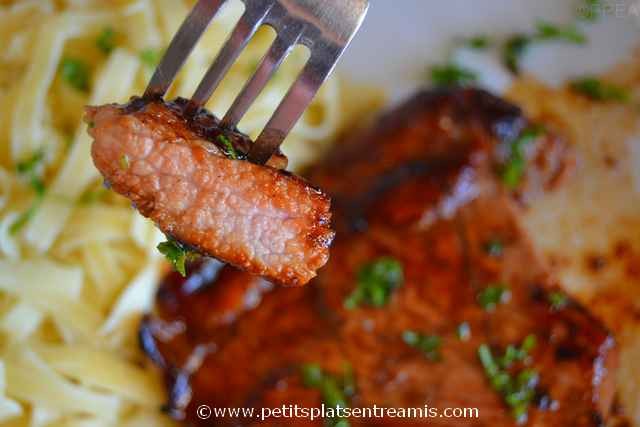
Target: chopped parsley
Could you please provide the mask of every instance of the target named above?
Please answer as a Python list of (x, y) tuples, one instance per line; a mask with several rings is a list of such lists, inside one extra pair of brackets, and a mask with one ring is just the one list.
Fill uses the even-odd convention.
[(491, 44), (490, 40), (487, 36), (480, 35), (469, 38), (464, 40), (464, 45), (472, 49), (479, 50), (483, 50), (488, 48)]
[(509, 345), (505, 350), (503, 356), (499, 358), (499, 365), (505, 369), (511, 367), (512, 364), (519, 361), (523, 361), (529, 356), (529, 352), (536, 346), (537, 342), (536, 336), (530, 333), (523, 341), (520, 346)]
[(14, 235), (18, 233), (35, 215), (41, 203), (41, 197), (37, 197), (30, 207), (18, 216), (10, 225), (8, 230), (10, 235)]
[(513, 73), (518, 74), (520, 70), (520, 62), (522, 58), (526, 53), (533, 41), (531, 37), (525, 34), (516, 34), (508, 39), (504, 45), (502, 55), (505, 66)]
[(37, 168), (41, 164), (44, 159), (44, 150), (38, 150), (33, 154), (29, 157), (21, 161), (16, 164), (16, 169), (17, 173), (22, 175), (35, 173)]
[(200, 255), (197, 253), (189, 250), (182, 244), (174, 239), (168, 238), (167, 241), (158, 244), (157, 247), (158, 251), (165, 256), (168, 261), (173, 265), (174, 269), (184, 277), (186, 277), (186, 263)]
[(89, 76), (90, 74), (88, 65), (81, 60), (74, 58), (64, 58), (61, 63), (60, 70), (62, 78), (69, 84), (77, 90), (85, 92), (89, 90)]
[(33, 217), (36, 213), (44, 197), (46, 190), (44, 182), (39, 174), (39, 170), (44, 159), (44, 150), (37, 150), (34, 154), (22, 161), (16, 163), (16, 172), (20, 175), (27, 179), (35, 194), (35, 198), (29, 207), (17, 217), (9, 227), (9, 234), (14, 235), (20, 231)]
[(159, 63), (163, 53), (162, 49), (152, 48), (148, 48), (140, 51), (139, 56), (140, 60), (149, 68), (155, 68)]
[[(539, 376), (536, 370), (525, 368), (521, 370), (515, 375), (506, 370), (505, 361), (509, 348), (513, 349), (516, 347), (510, 346), (502, 357), (494, 357), (489, 346), (483, 343), (478, 349), (478, 356), (488, 378), (492, 386), (503, 398), (505, 403), (510, 407), (513, 416), (519, 424), (526, 421), (527, 417), (528, 409), (535, 396), (535, 389), (538, 383)], [(531, 334), (523, 342), (521, 346), (518, 350), (522, 350), (526, 345), (530, 346), (535, 345), (535, 337)], [(510, 364), (516, 359), (515, 356), (511, 356)], [(516, 354), (511, 349), (511, 355)], [(522, 359), (517, 360), (524, 360), (526, 353)], [(518, 352), (518, 356), (522, 355)]]
[(511, 144), (509, 156), (502, 168), (501, 177), (504, 184), (510, 189), (516, 189), (520, 183), (525, 171), (526, 166), (526, 162), (524, 154), (524, 147), (531, 142), (538, 138), (542, 133), (542, 129), (538, 127), (531, 127), (524, 130), (516, 140)]
[(628, 90), (619, 86), (607, 83), (592, 77), (588, 77), (576, 80), (575, 80), (570, 83), (570, 87), (573, 91), (589, 98), (595, 101), (608, 102), (606, 101), (628, 102), (630, 98), (630, 94)]
[(471, 337), (471, 330), (470, 326), (468, 322), (463, 322), (458, 325), (457, 330), (457, 336), (459, 340), (464, 341), (468, 341)]
[(435, 66), (430, 69), (430, 74), (432, 82), (437, 86), (465, 86), (474, 83), (479, 79), (476, 73), (460, 66), (451, 63), (445, 65)]
[(488, 286), (478, 294), (478, 302), (483, 309), (487, 311), (493, 311), (498, 304), (506, 303), (510, 298), (511, 294), (509, 289), (505, 285), (499, 284), (493, 284)]
[(119, 165), (121, 169), (126, 170), (130, 167), (130, 162), (129, 158), (127, 154), (122, 154), (119, 160)]
[(516, 34), (507, 39), (503, 46), (502, 55), (505, 66), (512, 72), (516, 74), (520, 73), (520, 62), (530, 47), (535, 42), (557, 40), (579, 44), (583, 44), (587, 42), (587, 38), (579, 28), (574, 25), (564, 26), (558, 26), (545, 21), (538, 21), (537, 26), (537, 32), (532, 35), (522, 33)]
[(585, 44), (587, 41), (587, 37), (576, 25), (560, 26), (541, 20), (537, 22), (537, 30), (536, 39), (541, 40), (558, 40), (578, 44)]
[(97, 48), (107, 55), (111, 53), (115, 49), (117, 40), (117, 34), (115, 30), (110, 27), (105, 27), (99, 35), (96, 40), (96, 44)]
[[(352, 370), (348, 364), (345, 368), (345, 374), (341, 377), (328, 374), (317, 363), (311, 363), (301, 366), (301, 375), (304, 387), (317, 389), (321, 393), (324, 404), (331, 408), (335, 408), (339, 407), (344, 408), (348, 408), (348, 398), (354, 394), (355, 388)], [(343, 418), (334, 418), (328, 421), (328, 426), (337, 427), (348, 427), (349, 423), (347, 419)]]
[(484, 250), (488, 255), (496, 258), (502, 256), (504, 250), (504, 246), (501, 240), (496, 238), (487, 241), (484, 245)]
[(584, 0), (584, 5), (581, 6), (579, 10), (579, 15), (582, 20), (590, 22), (594, 22), (599, 19), (603, 11), (605, 6), (602, 4), (602, 0)]
[(553, 310), (560, 310), (564, 308), (568, 304), (569, 300), (568, 296), (561, 292), (555, 291), (548, 294), (548, 300)]
[(234, 160), (238, 160), (238, 156), (236, 151), (232, 143), (229, 138), (224, 135), (219, 135), (217, 138), (219, 142), (223, 145), (223, 151), (226, 156)]
[(356, 288), (344, 301), (345, 308), (352, 309), (363, 303), (376, 307), (380, 307), (386, 304), (395, 289), (402, 285), (403, 279), (403, 269), (401, 264), (398, 260), (388, 257), (381, 257), (374, 261), (366, 264), (362, 266), (358, 273)]
[(407, 330), (403, 332), (402, 337), (403, 341), (408, 345), (420, 351), (431, 361), (437, 361), (441, 359), (440, 349), (441, 345), (441, 338), (436, 335), (427, 335), (411, 330)]

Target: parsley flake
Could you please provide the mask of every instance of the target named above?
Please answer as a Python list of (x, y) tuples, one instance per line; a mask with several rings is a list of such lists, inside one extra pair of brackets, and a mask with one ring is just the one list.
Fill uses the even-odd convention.
[(147, 48), (140, 51), (139, 56), (140, 60), (149, 68), (155, 68), (159, 63), (162, 57), (163, 53), (163, 49), (151, 48)]
[(478, 294), (478, 301), (480, 305), (484, 310), (489, 311), (494, 311), (498, 304), (505, 303), (509, 301), (511, 294), (509, 290), (505, 285), (499, 284), (494, 284), (488, 286)]
[(407, 330), (403, 332), (402, 337), (403, 341), (409, 346), (419, 350), (431, 361), (437, 361), (441, 359), (440, 349), (441, 345), (441, 338), (436, 335), (427, 335), (411, 330)]
[(130, 166), (130, 162), (129, 158), (127, 154), (122, 154), (119, 160), (119, 165), (122, 170), (127, 170)]
[(541, 128), (537, 127), (531, 127), (524, 130), (516, 140), (512, 142), (508, 158), (502, 168), (501, 175), (502, 181), (508, 188), (513, 190), (518, 187), (524, 175), (526, 167), (526, 161), (524, 153), (524, 147), (538, 138), (543, 132)]
[(503, 397), (504, 401), (510, 408), (513, 416), (519, 424), (526, 422), (529, 407), (535, 397), (535, 389), (539, 380), (539, 374), (534, 369), (523, 369), (515, 375), (506, 370), (501, 361), (504, 357), (497, 359), (494, 356), (490, 348), (487, 344), (483, 344), (478, 349), (478, 357), (493, 388), (497, 392)]
[(97, 48), (107, 55), (111, 53), (116, 47), (117, 35), (116, 31), (112, 27), (107, 27), (100, 33), (96, 40), (96, 44)]
[(89, 89), (89, 68), (87, 64), (81, 60), (74, 58), (64, 58), (61, 63), (60, 68), (61, 76), (66, 82), (79, 91), (87, 92)]
[(37, 168), (43, 162), (45, 154), (43, 150), (38, 150), (33, 154), (29, 157), (24, 160), (17, 163), (16, 168), (17, 173), (23, 175), (35, 173)]
[(579, 8), (579, 16), (582, 20), (590, 22), (594, 22), (598, 20), (601, 16), (605, 8), (603, 4), (602, 0), (584, 0), (584, 4)]
[(465, 40), (464, 45), (472, 49), (479, 50), (483, 50), (488, 48), (491, 44), (490, 39), (486, 36), (480, 35), (478, 36), (471, 37)]
[(628, 90), (622, 87), (604, 82), (596, 78), (590, 77), (580, 79), (570, 82), (570, 88), (575, 92), (596, 101), (605, 102), (611, 101), (624, 102), (628, 102), (630, 98), (630, 94)]
[(226, 156), (234, 160), (238, 160), (238, 156), (236, 151), (232, 143), (229, 138), (224, 135), (219, 135), (217, 138), (219, 142), (223, 145), (223, 151)]
[(430, 69), (431, 81), (437, 86), (463, 86), (475, 83), (479, 79), (476, 73), (470, 70), (455, 64), (445, 64), (447, 65), (435, 66)]
[[(345, 368), (345, 374), (341, 377), (328, 374), (317, 363), (309, 363), (301, 366), (300, 374), (305, 387), (317, 389), (321, 393), (324, 404), (331, 408), (335, 408), (339, 407), (344, 408), (348, 408), (348, 397), (354, 394), (355, 389), (352, 371), (348, 364)], [(333, 427), (349, 427), (349, 423), (347, 419), (337, 417), (330, 420), (326, 425)]]
[(548, 294), (548, 300), (553, 310), (560, 310), (567, 306), (569, 299), (567, 295), (561, 292), (555, 291)]
[(587, 37), (576, 25), (560, 26), (542, 20), (537, 22), (537, 31), (536, 38), (539, 40), (558, 40), (578, 44), (585, 44), (587, 41)]
[(504, 251), (504, 245), (500, 239), (494, 238), (487, 241), (484, 245), (484, 250), (489, 256), (494, 257), (501, 257)]
[(356, 289), (345, 299), (344, 304), (345, 308), (349, 309), (353, 309), (363, 303), (376, 307), (381, 307), (387, 303), (393, 291), (402, 285), (403, 279), (403, 271), (401, 263), (396, 259), (388, 257), (381, 257), (374, 261), (364, 265), (358, 272)]
[(506, 67), (515, 74), (518, 74), (520, 70), (520, 62), (522, 58), (528, 50), (533, 40), (531, 37), (525, 34), (516, 34), (508, 39), (503, 47), (503, 61)]
[(27, 179), (30, 186), (33, 190), (35, 194), (35, 198), (29, 207), (17, 217), (9, 227), (9, 234), (14, 235), (20, 231), (35, 215), (44, 197), (46, 190), (44, 182), (38, 174), (40, 168), (44, 160), (45, 155), (43, 150), (37, 150), (34, 154), (22, 161), (16, 163), (16, 172)]
[(165, 256), (168, 261), (173, 265), (174, 269), (184, 277), (186, 277), (186, 263), (199, 255), (195, 252), (188, 250), (184, 245), (177, 241), (170, 238), (167, 241), (159, 243), (157, 246), (158, 251)]

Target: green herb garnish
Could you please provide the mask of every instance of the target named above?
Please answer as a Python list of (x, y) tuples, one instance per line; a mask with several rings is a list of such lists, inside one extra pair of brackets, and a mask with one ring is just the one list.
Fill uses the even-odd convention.
[(561, 292), (556, 291), (552, 292), (548, 295), (548, 300), (553, 310), (560, 310), (564, 308), (568, 304), (569, 300), (568, 296)]
[(593, 100), (605, 102), (609, 101), (628, 102), (630, 98), (630, 94), (628, 90), (619, 86), (607, 83), (592, 77), (588, 77), (577, 80), (575, 80), (570, 83), (570, 87), (573, 91), (585, 96)]
[(362, 303), (376, 307), (380, 307), (386, 304), (393, 291), (401, 285), (403, 281), (403, 271), (402, 266), (398, 260), (388, 257), (381, 257), (374, 261), (364, 265), (359, 271), (357, 280), (356, 289), (345, 299), (344, 304), (345, 308), (350, 309), (355, 308)]
[(16, 168), (17, 173), (27, 179), (31, 187), (35, 193), (35, 198), (29, 207), (17, 217), (15, 221), (9, 226), (9, 234), (14, 235), (20, 231), (34, 216), (43, 200), (46, 190), (44, 182), (37, 172), (44, 159), (44, 150), (38, 150), (32, 155), (24, 160), (17, 163)]
[(458, 325), (457, 330), (457, 337), (462, 341), (468, 341), (471, 337), (471, 330), (470, 326), (468, 322), (463, 322)]
[(487, 48), (491, 45), (490, 39), (486, 36), (480, 35), (478, 36), (471, 37), (465, 40), (464, 45), (470, 48), (478, 50), (482, 50)]
[(37, 168), (42, 162), (44, 159), (44, 150), (38, 150), (33, 154), (29, 157), (24, 160), (17, 163), (16, 166), (16, 171), (22, 175), (35, 173)]
[(130, 166), (130, 162), (129, 158), (127, 154), (122, 154), (119, 159), (119, 165), (122, 170), (127, 170)]
[(494, 284), (488, 286), (478, 294), (478, 301), (482, 308), (488, 311), (493, 311), (498, 304), (505, 303), (509, 300), (510, 296), (510, 292), (508, 288), (504, 285), (500, 284)]
[(538, 138), (543, 132), (541, 128), (537, 127), (531, 127), (524, 130), (516, 140), (511, 144), (508, 158), (503, 166), (501, 173), (501, 177), (503, 182), (508, 188), (513, 190), (518, 187), (525, 172), (526, 166), (526, 162), (524, 154), (524, 147), (531, 142)]
[(488, 345), (484, 344), (478, 348), (478, 356), (488, 378), (492, 386), (503, 398), (505, 403), (510, 407), (513, 417), (520, 423), (525, 422), (528, 413), (528, 409), (535, 396), (535, 389), (538, 383), (539, 377), (538, 373), (532, 369), (523, 369), (518, 373), (514, 375), (504, 369), (499, 360), (494, 357)]
[(96, 44), (97, 48), (107, 55), (111, 53), (115, 49), (116, 45), (117, 34), (113, 28), (107, 26), (100, 34), (96, 40)]
[(494, 257), (498, 257), (502, 256), (504, 250), (504, 246), (501, 240), (495, 238), (488, 241), (484, 244), (484, 251), (490, 256)]
[(600, 17), (605, 6), (603, 5), (601, 0), (584, 0), (584, 5), (580, 7), (579, 11), (579, 15), (581, 19), (586, 21), (593, 22), (597, 21)]
[(479, 79), (476, 73), (472, 71), (455, 64), (445, 64), (447, 65), (435, 66), (430, 69), (431, 81), (437, 86), (464, 86), (474, 83)]
[(89, 90), (89, 68), (86, 63), (81, 60), (73, 58), (64, 58), (61, 63), (60, 68), (61, 75), (64, 80), (77, 90), (85, 92)]
[(234, 160), (238, 160), (238, 156), (236, 151), (232, 143), (229, 138), (224, 135), (219, 135), (217, 138), (220, 143), (223, 144), (223, 150), (225, 155), (230, 158)]
[(402, 335), (403, 341), (408, 345), (419, 350), (431, 361), (437, 361), (441, 359), (440, 349), (441, 345), (441, 338), (436, 335), (427, 335), (411, 330), (405, 330)]
[[(340, 407), (345, 409), (348, 405), (348, 396), (352, 395), (354, 391), (353, 375), (350, 366), (345, 367), (345, 374), (342, 378), (328, 374), (316, 363), (310, 363), (301, 366), (301, 375), (303, 383), (307, 388), (313, 388), (319, 390), (322, 396), (324, 403), (329, 407), (335, 408)], [(332, 427), (349, 427), (349, 423), (347, 419), (343, 418), (335, 418), (329, 421), (328, 425)]]
[(35, 215), (42, 201), (42, 196), (38, 196), (31, 206), (17, 217), (10, 225), (8, 230), (10, 235), (14, 235), (20, 231)]
[(520, 61), (527, 51), (533, 40), (530, 36), (523, 34), (518, 34), (509, 38), (506, 42), (503, 48), (503, 62), (508, 69), (514, 73), (518, 74), (520, 70)]
[(577, 44), (584, 44), (587, 42), (587, 38), (583, 32), (575, 25), (563, 26), (558, 26), (543, 20), (537, 22), (537, 31), (536, 38), (539, 40), (559, 40)]
[(157, 245), (158, 251), (165, 256), (168, 261), (173, 265), (174, 269), (184, 277), (186, 277), (186, 263), (200, 255), (195, 252), (188, 250), (184, 245), (177, 241), (170, 238), (168, 240)]
[(163, 53), (163, 49), (149, 48), (140, 51), (139, 56), (140, 60), (149, 68), (155, 68), (159, 63)]
[(524, 361), (528, 356), (530, 351), (536, 346), (537, 342), (536, 336), (530, 333), (523, 341), (519, 347), (512, 345), (507, 346), (503, 355), (499, 360), (499, 364), (502, 368), (507, 369), (514, 363), (518, 361)]

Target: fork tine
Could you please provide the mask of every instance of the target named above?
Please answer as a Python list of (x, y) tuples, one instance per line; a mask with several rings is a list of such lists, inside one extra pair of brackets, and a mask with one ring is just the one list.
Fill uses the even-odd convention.
[(265, 0), (267, 1), (257, 1), (255, 6), (247, 5), (244, 13), (200, 83), (191, 99), (191, 105), (195, 107), (201, 107), (206, 103), (229, 69), (261, 24), (267, 14), (273, 5), (273, 1)]
[(220, 7), (226, 0), (199, 0), (181, 26), (176, 34), (157, 68), (156, 69), (145, 91), (144, 97), (162, 97), (166, 92), (174, 80), (179, 70), (210, 23), (218, 11)]
[(252, 77), (245, 85), (240, 93), (236, 98), (224, 117), (221, 126), (231, 128), (235, 127), (264, 88), (267, 83), (288, 55), (300, 37), (300, 32), (292, 33), (287, 31), (286, 34), (278, 35), (270, 48), (261, 61)]
[(322, 51), (312, 51), (312, 54), (304, 68), (283, 99), (248, 153), (249, 160), (255, 163), (262, 164), (266, 163), (279, 147), (286, 136), (300, 117), (334, 67), (342, 51), (340, 48)]

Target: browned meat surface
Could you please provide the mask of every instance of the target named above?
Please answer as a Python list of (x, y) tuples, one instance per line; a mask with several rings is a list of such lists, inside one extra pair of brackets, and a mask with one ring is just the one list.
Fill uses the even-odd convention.
[[(291, 285), (302, 285), (308, 282), (326, 262), (333, 233), (330, 228), (330, 201), (325, 195), (300, 178), (274, 168), (227, 157), (221, 147), (208, 141), (219, 141), (221, 133), (213, 116), (202, 114), (190, 124), (182, 118), (180, 102), (169, 105), (157, 102), (145, 104), (137, 100), (127, 106), (109, 105), (88, 108), (86, 116), (94, 142), (92, 148), (94, 163), (114, 190), (130, 199), (141, 213), (155, 221), (162, 231), (199, 251), (276, 282)], [(242, 157), (242, 144), (248, 142), (233, 131), (227, 138), (237, 146), (236, 157)]]
[[(256, 418), (197, 419), (196, 408), (202, 404), (218, 407), (276, 408), (296, 404), (302, 407), (336, 404), (335, 395), (309, 381), (309, 364), (316, 364), (342, 388), (342, 398), (349, 407), (424, 408), (479, 408), (479, 418), (349, 418), (350, 425), (515, 426), (515, 414), (530, 426), (596, 426), (608, 418), (613, 397), (613, 374), (616, 356), (613, 339), (597, 320), (576, 303), (562, 297), (516, 221), (522, 204), (557, 184), (569, 161), (565, 144), (549, 135), (530, 142), (524, 151), (525, 173), (518, 189), (507, 192), (495, 177), (501, 166), (504, 154), (528, 125), (518, 109), (478, 90), (453, 90), (449, 92), (422, 93), (380, 121), (374, 128), (340, 148), (311, 174), (334, 197), (338, 232), (329, 263), (312, 285), (299, 289), (275, 288), (241, 271), (211, 263), (191, 265), (191, 277), (185, 281), (173, 272), (161, 284), (154, 313), (144, 321), (139, 332), (143, 348), (165, 373), (169, 391), (169, 411), (191, 425), (258, 425)], [(365, 267), (384, 257), (402, 268), (387, 298), (352, 302), (357, 285), (370, 278)], [(323, 425), (322, 420), (270, 418), (259, 425)], [(410, 331), (439, 338), (439, 343), (417, 347)], [(505, 291), (497, 299), (494, 290)]]

